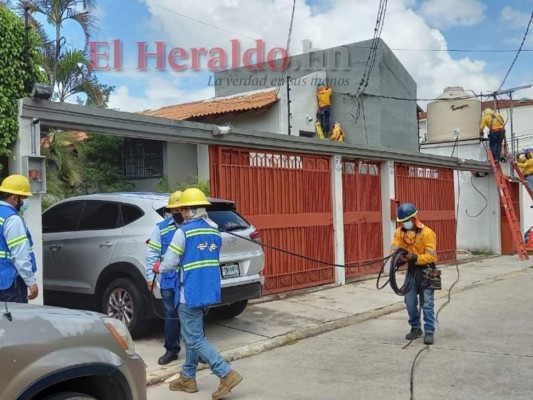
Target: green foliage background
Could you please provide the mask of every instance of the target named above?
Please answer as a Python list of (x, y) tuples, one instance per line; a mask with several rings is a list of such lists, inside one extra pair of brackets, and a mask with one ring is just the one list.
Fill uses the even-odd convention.
[(46, 77), (38, 68), (42, 58), (36, 49), (39, 39), (35, 33), (30, 33), (30, 48), (29, 57), (31, 66), (28, 68), (25, 61), (25, 31), (24, 22), (7, 8), (0, 5), (0, 132), (0, 156), (9, 156), (11, 147), (18, 137), (18, 104), (17, 99), (22, 98), (28, 95), (25, 89), (25, 82), (31, 87), (35, 81), (45, 82)]

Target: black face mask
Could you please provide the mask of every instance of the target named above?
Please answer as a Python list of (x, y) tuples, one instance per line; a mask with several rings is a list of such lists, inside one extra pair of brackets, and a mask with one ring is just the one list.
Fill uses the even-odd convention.
[(181, 225), (184, 221), (183, 216), (178, 212), (173, 214), (173, 218), (176, 223), (176, 224)]
[(24, 202), (23, 201), (20, 197), (18, 197), (17, 202), (15, 208), (18, 211), (20, 211), (22, 206), (23, 206)]

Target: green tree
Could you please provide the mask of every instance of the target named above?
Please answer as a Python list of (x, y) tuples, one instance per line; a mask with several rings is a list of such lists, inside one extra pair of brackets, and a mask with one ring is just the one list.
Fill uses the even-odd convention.
[(83, 181), (77, 188), (77, 192), (81, 194), (87, 194), (93, 192), (105, 192), (128, 191), (132, 189), (134, 184), (124, 178), (120, 165), (123, 145), (123, 138), (102, 134), (91, 134), (85, 145), (85, 156), (83, 172)]
[(28, 96), (24, 86), (31, 87), (35, 81), (44, 81), (45, 77), (38, 69), (42, 59), (39, 53), (35, 50), (38, 45), (38, 37), (34, 34), (29, 34), (29, 47), (26, 60), (25, 33), (24, 22), (5, 6), (0, 4), (0, 122), (0, 156), (9, 156), (11, 146), (16, 140), (18, 136), (18, 99)]
[[(109, 86), (100, 84), (96, 76), (91, 73), (90, 62), (84, 52), (79, 50), (69, 50), (62, 55), (57, 64), (56, 91), (57, 100), (62, 103), (72, 96), (82, 94), (86, 94), (86, 99), (85, 104), (100, 108), (105, 108), (109, 99), (110, 94), (114, 88)], [(78, 103), (81, 103), (79, 96)]]
[(31, 1), (25, 0), (21, 0), (20, 4), (22, 8), (27, 8), (32, 16), (32, 21), (34, 26), (40, 26), (35, 19), (35, 15), (41, 15), (45, 17), (47, 21), (55, 30), (55, 38), (52, 43), (48, 47), (51, 51), (51, 76), (50, 81), (55, 88), (58, 75), (58, 67), (59, 61), (62, 55), (62, 44), (65, 39), (61, 34), (61, 29), (66, 21), (73, 21), (77, 22), (85, 34), (86, 42), (86, 47), (95, 27), (96, 19), (92, 12), (96, 6), (96, 0), (35, 0)]
[(85, 143), (80, 140), (80, 133), (72, 131), (61, 131), (57, 130), (51, 132), (44, 141), (41, 146), (41, 154), (46, 157), (47, 183), (47, 188), (50, 195), (59, 199), (67, 197), (75, 192), (77, 186), (82, 183), (85, 157)]

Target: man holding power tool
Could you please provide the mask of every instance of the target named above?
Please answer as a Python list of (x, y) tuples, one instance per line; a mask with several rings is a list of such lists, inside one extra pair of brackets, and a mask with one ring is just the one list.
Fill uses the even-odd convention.
[(414, 340), (422, 335), (421, 322), (418, 307), (419, 297), (422, 305), (424, 320), (424, 344), (434, 344), (434, 334), (436, 326), (434, 306), (434, 288), (440, 288), (429, 284), (430, 278), (440, 286), (440, 272), (435, 267), (435, 263), (438, 259), (436, 247), (436, 235), (432, 230), (420, 222), (417, 217), (418, 211), (412, 203), (403, 203), (398, 207), (397, 221), (403, 224), (396, 229), (391, 248), (391, 254), (400, 248), (404, 249), (408, 252), (400, 258), (399, 263), (413, 263), (416, 267), (415, 279), (409, 291), (405, 294), (404, 299), (409, 316), (409, 323), (412, 329), (406, 336), (406, 340)]

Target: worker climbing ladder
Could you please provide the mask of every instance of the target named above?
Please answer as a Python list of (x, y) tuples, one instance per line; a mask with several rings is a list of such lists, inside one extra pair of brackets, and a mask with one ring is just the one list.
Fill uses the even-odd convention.
[(507, 179), (503, 173), (500, 164), (496, 164), (494, 158), (490, 149), (487, 149), (487, 153), (490, 164), (494, 173), (500, 197), (501, 203), (503, 207), (510, 226), (513, 242), (518, 253), (520, 260), (525, 260), (529, 259), (526, 245), (523, 239), (518, 218), (512, 202), (509, 188), (507, 183)]
[(532, 200), (533, 200), (533, 192), (526, 181), (522, 172), (516, 163), (513, 163), (513, 167), (520, 181), (529, 194)]

